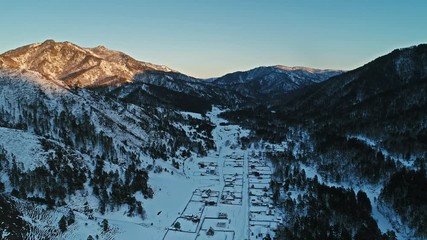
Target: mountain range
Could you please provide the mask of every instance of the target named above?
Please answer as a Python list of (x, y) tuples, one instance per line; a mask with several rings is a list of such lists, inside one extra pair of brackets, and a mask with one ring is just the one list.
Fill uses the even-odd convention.
[[(163, 90), (175, 98), (183, 101), (196, 100), (203, 103), (206, 98), (217, 104), (231, 105), (248, 101), (257, 102), (271, 95), (279, 95), (311, 84), (318, 83), (342, 72), (335, 70), (323, 70), (300, 67), (288, 67), (282, 66), (260, 67), (244, 72), (231, 73), (219, 78), (212, 79), (208, 81), (191, 77), (173, 70), (167, 67), (139, 61), (121, 52), (108, 49), (102, 46), (91, 48), (83, 48), (69, 42), (56, 42), (52, 40), (48, 40), (42, 43), (31, 44), (17, 49), (6, 52), (0, 55), (0, 67), (4, 69), (23, 69), (30, 70), (42, 75), (44, 79), (60, 81), (72, 88), (108, 88), (109, 93), (118, 94), (121, 99), (131, 99), (135, 94), (150, 96), (154, 94), (153, 99), (148, 99), (143, 101), (159, 101), (159, 95), (164, 94)], [(182, 91), (193, 99), (187, 99), (181, 95)], [(142, 89), (142, 85), (149, 86)]]

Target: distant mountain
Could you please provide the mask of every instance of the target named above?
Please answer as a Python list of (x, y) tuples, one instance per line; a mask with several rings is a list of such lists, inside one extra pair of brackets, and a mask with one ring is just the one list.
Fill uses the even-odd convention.
[[(204, 112), (209, 109), (211, 104), (222, 105), (234, 109), (249, 105), (258, 104), (262, 102), (270, 102), (287, 93), (308, 86), (318, 83), (338, 74), (342, 73), (342, 71), (332, 70), (323, 70), (299, 67), (290, 68), (283, 66), (276, 66), (272, 67), (261, 67), (245, 72), (230, 73), (220, 78), (205, 80), (190, 77), (180, 73), (174, 72), (148, 71), (135, 75), (132, 83), (110, 88), (110, 93), (128, 101), (139, 104), (153, 101), (162, 102), (186, 110), (200, 112)], [(145, 94), (146, 98), (134, 98)], [(144, 87), (140, 86), (144, 83)]]
[(268, 101), (291, 91), (323, 81), (342, 72), (334, 70), (323, 70), (300, 67), (287, 67), (283, 66), (261, 67), (249, 71), (231, 73), (217, 79), (204, 80), (191, 77), (173, 70), (167, 67), (139, 61), (121, 52), (108, 49), (102, 46), (91, 48), (84, 48), (69, 42), (56, 42), (52, 40), (48, 40), (42, 43), (31, 44), (0, 54), (0, 69), (24, 69), (38, 73), (44, 78), (72, 88), (89, 88), (96, 89), (111, 96), (139, 105), (144, 104), (160, 104), (189, 111), (206, 112), (212, 104), (224, 105), (230, 108), (237, 108), (249, 104), (258, 103), (262, 101)]
[(116, 86), (104, 87), (99, 87), (95, 89), (109, 95), (127, 102), (133, 103), (141, 106), (146, 104), (151, 105), (156, 105), (160, 104), (166, 106), (192, 112), (204, 113), (210, 110), (213, 104), (235, 108), (255, 100), (252, 98), (248, 98), (243, 96), (238, 92), (232, 89), (227, 89), (217, 85), (206, 82), (200, 79), (190, 77), (181, 73), (173, 72), (148, 71), (134, 76), (134, 81)]
[(242, 94), (247, 96), (266, 97), (272, 97), (279, 96), (297, 89), (321, 82), (333, 76), (343, 73), (343, 71), (337, 70), (323, 70), (304, 67), (289, 67), (278, 65), (276, 66), (260, 67), (247, 71), (230, 73), (218, 78), (211, 80), (213, 83), (238, 91)]
[(42, 43), (31, 44), (0, 54), (0, 69), (11, 71), (29, 71), (41, 75), (40, 77), (60, 85), (72, 88), (90, 88), (119, 99), (139, 105), (166, 106), (183, 110), (197, 112), (205, 112), (209, 110), (212, 104), (225, 105), (229, 106), (242, 104), (246, 99), (234, 90), (229, 90), (203, 80), (191, 77), (173, 70), (167, 67), (139, 61), (121, 52), (108, 49), (102, 46), (91, 48), (84, 48), (69, 42), (56, 42), (52, 40), (48, 40)]
[[(405, 90), (401, 88), (411, 85), (424, 84), (427, 76), (427, 70), (425, 66), (427, 65), (427, 45), (421, 45), (409, 48), (398, 49), (367, 64), (361, 67), (330, 79), (316, 86), (315, 86), (299, 92), (304, 94), (295, 95), (298, 108), (305, 108), (309, 105), (325, 109), (346, 109), (358, 106), (363, 102), (372, 98), (382, 96), (382, 94), (392, 91)], [(419, 91), (414, 91), (411, 95), (417, 95), (424, 89), (419, 89)], [(310, 110), (315, 111), (315, 107)]]
[(303, 119), (308, 122), (316, 122), (320, 125), (328, 126), (338, 130), (370, 136), (400, 152), (404, 151), (411, 152), (427, 149), (427, 134), (426, 130), (427, 112), (427, 45), (423, 44), (410, 48), (398, 49), (367, 64), (357, 69), (332, 78), (318, 85), (306, 88), (283, 97), (284, 104), (278, 109), (285, 107), (287, 116), (296, 119)]
[(132, 82), (134, 75), (150, 70), (169, 72), (174, 72), (173, 70), (166, 67), (138, 61), (121, 52), (110, 50), (102, 46), (91, 48), (83, 48), (69, 42), (56, 42), (52, 40), (44, 41), (46, 42), (27, 45), (7, 52), (0, 55), (0, 68), (25, 69), (37, 72), (47, 79), (55, 79), (60, 80), (73, 87), (92, 87), (121, 84), (127, 82)]

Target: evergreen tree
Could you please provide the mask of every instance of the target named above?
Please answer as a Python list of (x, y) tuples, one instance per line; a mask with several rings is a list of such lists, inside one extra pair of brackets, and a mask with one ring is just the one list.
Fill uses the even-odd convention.
[(102, 221), (103, 231), (106, 232), (109, 230), (109, 224), (107, 219), (105, 219)]
[(369, 198), (368, 198), (366, 193), (360, 190), (359, 190), (357, 194), (357, 200), (358, 204), (363, 211), (370, 215), (372, 208)]
[(182, 229), (181, 228), (181, 226), (180, 222), (177, 221), (174, 225), (174, 228), (178, 230)]
[(70, 225), (74, 223), (75, 221), (75, 216), (74, 211), (70, 209), (69, 211), (68, 220), (68, 225)]
[(67, 221), (65, 216), (61, 216), (63, 217), (59, 220), (58, 225), (59, 225), (59, 229), (63, 232), (65, 232), (67, 229)]
[(20, 171), (19, 170), (16, 162), (16, 158), (14, 156), (12, 162), (12, 167), (9, 175), (12, 186), (17, 186), (19, 182)]

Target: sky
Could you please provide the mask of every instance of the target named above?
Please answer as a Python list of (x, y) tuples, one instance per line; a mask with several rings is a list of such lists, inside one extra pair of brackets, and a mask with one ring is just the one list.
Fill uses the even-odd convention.
[(102, 0), (0, 0), (0, 53), (24, 45), (49, 39), (72, 42), (83, 47), (92, 47), (103, 45), (111, 49), (122, 51), (139, 60), (168, 66), (183, 73), (200, 78), (217, 77), (233, 71), (246, 70), (259, 66), (279, 65), (348, 70), (356, 68), (395, 49), (427, 42), (427, 1), (423, 0), (402, 1), (390, 0), (257, 0)]

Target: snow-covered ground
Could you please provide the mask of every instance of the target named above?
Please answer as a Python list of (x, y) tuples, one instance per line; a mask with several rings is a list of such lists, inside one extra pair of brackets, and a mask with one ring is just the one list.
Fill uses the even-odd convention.
[[(248, 153), (254, 149), (243, 150), (238, 142), (240, 137), (247, 136), (250, 132), (236, 125), (219, 124), (227, 122), (217, 116), (222, 111), (216, 107), (206, 116), (217, 126), (212, 132), (217, 149), (209, 152), (207, 157), (199, 157), (195, 156), (185, 159), (179, 170), (173, 168), (170, 163), (160, 160), (155, 161), (155, 166), (159, 166), (165, 170), (160, 173), (150, 172), (150, 184), (155, 193), (153, 199), (145, 199), (141, 196), (137, 196), (146, 211), (146, 219), (126, 216), (127, 206), (117, 211), (107, 211), (103, 216), (95, 211), (93, 220), (88, 220), (85, 214), (76, 214), (76, 223), (61, 237), (77, 239), (85, 239), (91, 234), (94, 238), (97, 234), (101, 239), (175, 239), (249, 239), (250, 231), (265, 232), (268, 228), (250, 225), (249, 217), (255, 213), (250, 213), (252, 205), (249, 196), (249, 188)], [(111, 230), (107, 233), (103, 232), (101, 223), (103, 219), (107, 219)], [(75, 201), (70, 201), (74, 208), (83, 208), (83, 202), (79, 203)], [(97, 206), (97, 198), (88, 201), (90, 206)], [(185, 112), (184, 115), (200, 118), (201, 116)], [(59, 220), (58, 213), (50, 215), (56, 216), (52, 222)], [(215, 231), (213, 236), (208, 236), (211, 228)], [(175, 228), (179, 225), (179, 229)]]
[[(254, 239), (261, 234), (274, 236), (273, 228), (277, 227), (279, 217), (274, 215), (274, 211), (268, 215), (268, 205), (273, 201), (268, 197), (264, 197), (264, 201), (261, 205), (266, 209), (259, 211), (257, 204), (252, 203), (249, 194), (264, 196), (265, 191), (257, 189), (250, 190), (250, 185), (260, 183), (262, 189), (269, 186), (271, 170), (261, 158), (261, 156), (248, 156), (254, 149), (243, 150), (238, 142), (240, 137), (247, 136), (250, 132), (236, 125), (227, 125), (225, 120), (218, 117), (221, 109), (215, 108), (207, 116), (217, 126), (213, 131), (213, 135), (217, 149), (209, 153), (207, 157), (193, 157), (185, 161), (185, 172), (177, 172), (172, 176), (169, 172), (150, 176), (156, 190), (155, 199), (144, 201), (144, 205), (147, 210), (147, 219), (144, 223), (145, 228), (140, 230), (144, 235), (146, 239)], [(127, 231), (116, 235), (118, 239), (131, 239), (137, 231)], [(260, 171), (264, 179), (254, 176), (254, 170)], [(249, 161), (255, 166), (249, 169)], [(213, 235), (208, 235), (213, 231)]]
[[(261, 239), (268, 234), (273, 238), (275, 229), (282, 223), (284, 214), (273, 207), (272, 194), (269, 186), (273, 169), (271, 163), (263, 158), (265, 149), (283, 150), (287, 147), (286, 142), (279, 145), (262, 143), (243, 150), (238, 140), (250, 132), (237, 125), (231, 125), (217, 116), (223, 111), (215, 107), (206, 116), (216, 126), (212, 133), (217, 149), (210, 151), (206, 157), (194, 156), (179, 160), (180, 168), (176, 169), (168, 162), (161, 160), (153, 161), (154, 166), (164, 170), (160, 173), (149, 172), (149, 183), (154, 191), (154, 199), (144, 199), (140, 193), (135, 197), (141, 201), (147, 217), (127, 217), (128, 206), (123, 206), (118, 210), (108, 211), (103, 215), (94, 210), (93, 217), (88, 218), (88, 214), (84, 214), (85, 201), (90, 208), (97, 208), (99, 200), (83, 191), (69, 197), (67, 207), (60, 207), (52, 211), (41, 206), (34, 208), (24, 202), (20, 208), (25, 213), (24, 218), (40, 229), (51, 229), (47, 225), (57, 226), (59, 219), (73, 209), (76, 216), (76, 222), (70, 226), (65, 233), (56, 232), (50, 235), (60, 239), (86, 239), (90, 235), (104, 239), (171, 239), (175, 240), (200, 239)], [(46, 164), (46, 158), (39, 139), (25, 131), (0, 128), (0, 145), (7, 145), (7, 151), (17, 156), (16, 160), (25, 169), (31, 169), (40, 164)], [(382, 232), (389, 230), (395, 230), (398, 239), (405, 239), (406, 234), (396, 231), (396, 227), (389, 221), (390, 217), (384, 215), (388, 212), (380, 207), (377, 200), (380, 190), (377, 186), (350, 186), (324, 181), (315, 168), (301, 163), (300, 168), (304, 170), (308, 178), (318, 177), (319, 182), (332, 186), (353, 187), (356, 192), (360, 189), (366, 192), (371, 201), (373, 216)], [(109, 222), (109, 231), (103, 232), (102, 222), (105, 218)], [(200, 119), (203, 117), (199, 114), (182, 112), (183, 116), (189, 116)], [(105, 164), (106, 170), (117, 170), (115, 165)], [(11, 140), (17, 144), (10, 144)], [(368, 142), (371, 146), (375, 144)], [(38, 236), (36, 231), (34, 237)]]
[(34, 135), (24, 131), (20, 130), (13, 129), (0, 127), (0, 145), (4, 147), (7, 152), (15, 157), (17, 163), (24, 170), (33, 170), (37, 166), (46, 164), (47, 157), (47, 153), (44, 152), (40, 142), (38, 138)]
[[(206, 158), (193, 158), (193, 161), (185, 163), (186, 176), (196, 184), (186, 187), (193, 190), (193, 194), (189, 194), (187, 198), (187, 205), (179, 209), (181, 214), (177, 216), (175, 221), (169, 221), (169, 227), (163, 239), (248, 239), (248, 200), (247, 189), (248, 185), (247, 174), (247, 164), (246, 151), (241, 149), (238, 143), (239, 138), (248, 134), (249, 132), (235, 125), (227, 125), (223, 126), (219, 125), (226, 122), (217, 115), (222, 111), (215, 107), (212, 112), (207, 115), (216, 126), (212, 133), (217, 147), (216, 151), (211, 151)], [(202, 205), (196, 205), (203, 209), (192, 214), (192, 217), (196, 219), (197, 223), (188, 228), (189, 220), (188, 208), (196, 204), (202, 203)], [(178, 221), (181, 226), (180, 230), (173, 228)], [(214, 232), (213, 236), (207, 236), (211, 227)]]

